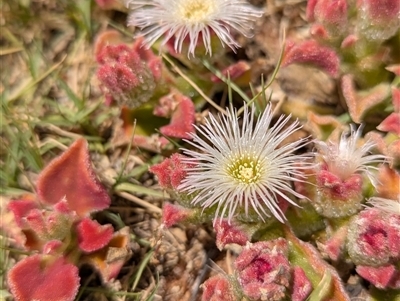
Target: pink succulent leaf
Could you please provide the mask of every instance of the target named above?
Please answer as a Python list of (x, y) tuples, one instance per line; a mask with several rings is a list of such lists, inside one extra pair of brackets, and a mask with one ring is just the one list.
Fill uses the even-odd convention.
[(346, 49), (351, 48), (355, 45), (359, 38), (356, 35), (352, 34), (343, 39), (343, 40), (340, 47), (343, 49)]
[(228, 244), (234, 243), (242, 246), (246, 245), (246, 243), (250, 241), (250, 236), (237, 225), (233, 223), (229, 223), (228, 219), (221, 219), (214, 223), (214, 229), (216, 233), (216, 244), (219, 250), (221, 250)]
[(78, 139), (61, 155), (50, 163), (40, 174), (37, 183), (37, 192), (40, 199), (45, 203), (50, 205), (56, 204), (61, 200), (66, 199), (71, 210), (76, 212), (80, 217), (85, 216), (92, 212), (104, 209), (109, 206), (111, 201), (106, 191), (96, 177), (91, 165), (87, 142), (83, 139)]
[(292, 64), (297, 63), (305, 63), (312, 64), (320, 68), (333, 77), (337, 77), (339, 74), (339, 58), (333, 49), (319, 44), (313, 40), (297, 43), (289, 42), (286, 47), (282, 63), (282, 67)]
[(135, 52), (139, 54), (140, 58), (147, 63), (148, 66), (152, 73), (155, 80), (158, 81), (161, 79), (162, 73), (162, 61), (161, 56), (155, 55), (153, 51), (150, 48), (142, 47), (144, 38), (142, 37), (138, 37), (140, 38), (137, 38), (132, 47)]
[(314, 16), (317, 21), (324, 25), (328, 28), (330, 32), (335, 33), (343, 31), (346, 27), (348, 18), (347, 13), (348, 9), (346, 0), (319, 0), (315, 6), (314, 11)]
[(393, 18), (397, 22), (400, 15), (400, 2), (397, 0), (383, 0), (379, 1), (369, 0), (361, 0), (357, 2), (359, 7), (368, 14), (372, 21), (377, 23), (382, 22), (390, 23)]
[(14, 214), (14, 218), (17, 225), (22, 228), (27, 228), (26, 220), (25, 218), (31, 210), (38, 208), (39, 208), (39, 205), (36, 200), (29, 198), (25, 198), (27, 199), (15, 200), (11, 201), (8, 205), (8, 209)]
[(169, 158), (167, 158), (162, 162), (151, 167), (150, 167), (149, 171), (155, 174), (158, 178), (159, 184), (162, 188), (167, 189), (177, 189), (183, 179), (186, 177), (187, 173), (186, 169), (190, 167), (189, 165), (182, 162), (183, 155), (175, 153)]
[(290, 264), (287, 258), (288, 246), (286, 240), (281, 238), (273, 241), (252, 243), (248, 243), (236, 259), (234, 264), (238, 274), (238, 280), (243, 291), (246, 296), (253, 300), (283, 300), (290, 286), (291, 272)]
[(344, 201), (352, 197), (357, 196), (362, 193), (362, 185), (363, 181), (361, 176), (357, 174), (351, 175), (348, 179), (344, 180), (340, 179), (340, 177), (334, 174), (327, 170), (321, 170), (317, 175), (317, 183), (318, 187), (323, 190), (325, 194), (329, 195), (329, 197), (343, 200)]
[(43, 246), (43, 250), (42, 253), (48, 255), (56, 255), (60, 249), (63, 245), (62, 241), (58, 240), (52, 240), (48, 242)]
[(342, 255), (345, 248), (345, 244), (347, 236), (348, 230), (347, 226), (343, 226), (336, 231), (324, 244), (320, 244), (319, 247), (322, 251), (324, 253), (332, 260), (334, 261), (338, 261)]
[(210, 278), (202, 285), (203, 291), (202, 297), (201, 301), (234, 301), (238, 300), (237, 296), (236, 296), (232, 287), (227, 278), (221, 275), (217, 275)]
[(164, 227), (169, 228), (173, 226), (174, 225), (186, 220), (191, 215), (191, 211), (190, 210), (177, 205), (174, 205), (170, 203), (165, 203), (163, 207), (162, 220), (162, 224)]
[(322, 299), (328, 301), (350, 301), (350, 299), (344, 288), (341, 280), (337, 272), (325, 261), (321, 257), (319, 252), (309, 243), (302, 241), (295, 236), (289, 227), (283, 226), (286, 239), (288, 240), (291, 246), (291, 262), (297, 262), (306, 273), (308, 279), (313, 279), (318, 278), (322, 280), (325, 275), (330, 274), (332, 278), (330, 281), (329, 297)]
[(309, 0), (307, 3), (306, 14), (307, 20), (310, 22), (314, 22), (315, 20), (315, 8), (318, 2), (318, 0)]
[(294, 301), (305, 301), (313, 289), (312, 285), (310, 281), (307, 277), (304, 271), (301, 267), (296, 266), (294, 267), (293, 268), (293, 291), (291, 296), (291, 300)]
[(33, 231), (40, 237), (45, 237), (48, 235), (46, 222), (44, 218), (45, 211), (43, 209), (43, 211), (39, 209), (34, 209), (29, 212), (29, 213), (25, 218), (26, 222)]
[(357, 272), (360, 276), (368, 281), (376, 287), (380, 289), (388, 289), (386, 288), (400, 289), (400, 273), (392, 264), (387, 266), (380, 267), (362, 266), (357, 266), (356, 269)]
[(310, 32), (311, 36), (317, 40), (325, 40), (329, 39), (329, 35), (326, 29), (323, 25), (319, 24), (313, 24), (310, 29)]
[[(229, 78), (233, 81), (236, 82), (242, 78), (243, 77), (247, 79), (250, 75), (251, 71), (250, 72), (251, 68), (250, 65), (245, 61), (239, 61), (222, 70), (222, 72), (221, 72), (224, 77)], [(218, 76), (214, 75), (212, 75), (211, 80), (212, 82), (217, 83), (223, 82), (222, 81)]]
[(104, 247), (109, 243), (112, 238), (113, 234), (113, 227), (109, 224), (105, 225), (101, 225), (96, 221), (92, 220), (89, 218), (84, 218), (76, 227), (79, 248), (83, 251), (88, 253), (96, 251)]
[(38, 255), (34, 255), (26, 258), (17, 263), (8, 273), (7, 280), (10, 290), (16, 301), (30, 301), (34, 300), (47, 301), (73, 301), (78, 291), (80, 279), (79, 277), (78, 268), (74, 265), (66, 262), (64, 258), (56, 258)]
[(191, 99), (185, 96), (175, 94), (175, 97), (177, 97), (177, 105), (174, 111), (173, 111), (170, 124), (160, 128), (160, 131), (163, 135), (183, 139), (192, 139), (191, 133), (192, 134), (196, 133), (193, 125), (195, 122), (195, 108), (193, 103)]
[(351, 220), (348, 233), (347, 242), (348, 253), (355, 264), (359, 265), (378, 266), (389, 264), (396, 261), (400, 256), (400, 244), (398, 243), (400, 238), (400, 217), (394, 214), (387, 213), (375, 208), (368, 208), (360, 213)]
[(386, 67), (386, 71), (387, 70), (393, 73), (397, 76), (400, 76), (400, 64), (395, 64), (397, 65), (391, 65)]
[(363, 96), (359, 96), (355, 88), (355, 84), (353, 76), (349, 74), (347, 74), (342, 77), (341, 84), (342, 93), (348, 107), (349, 113), (353, 121), (357, 123), (362, 123), (362, 118), (368, 110), (382, 102), (386, 99), (390, 91), (387, 85), (383, 84), (377, 86), (373, 89), (369, 91)]
[(116, 45), (105, 45), (100, 51), (96, 59), (100, 65), (97, 72), (97, 76), (101, 83), (101, 88), (105, 95), (110, 95), (121, 105), (126, 105), (130, 107), (138, 107), (149, 99), (153, 94), (156, 87), (154, 76), (149, 68), (136, 51), (124, 44)]
[(378, 130), (385, 132), (392, 132), (399, 136), (400, 136), (400, 113), (392, 113), (382, 121), (377, 127)]
[(129, 246), (130, 240), (130, 232), (128, 227), (125, 227), (114, 233), (112, 238), (108, 244), (108, 245), (101, 249), (92, 253), (84, 255), (81, 260), (93, 266), (99, 273), (104, 284), (113, 281), (118, 275), (125, 262), (130, 258), (131, 254), (131, 250)]

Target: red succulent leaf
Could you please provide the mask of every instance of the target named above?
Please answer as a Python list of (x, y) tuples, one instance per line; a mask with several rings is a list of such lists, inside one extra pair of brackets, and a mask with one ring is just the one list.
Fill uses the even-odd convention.
[(234, 243), (243, 246), (250, 240), (250, 236), (245, 233), (239, 226), (232, 224), (234, 223), (229, 223), (227, 219), (222, 219), (215, 222), (214, 225), (214, 229), (216, 233), (216, 244), (219, 250), (222, 250), (227, 244)]
[(191, 99), (187, 97), (180, 94), (174, 94), (173, 96), (177, 101), (177, 105), (172, 115), (170, 124), (167, 125), (160, 128), (160, 132), (164, 135), (177, 138), (186, 139), (191, 139), (191, 134), (195, 132), (193, 125), (195, 121), (195, 108), (193, 103)]
[(203, 288), (202, 301), (235, 301), (239, 299), (234, 295), (234, 290), (229, 282), (224, 276), (220, 275), (216, 275), (208, 279), (202, 286)]
[(249, 242), (239, 255), (235, 261), (235, 265), (238, 275), (238, 280), (243, 290), (244, 294), (252, 300), (283, 300), (290, 286), (291, 270), (290, 264), (287, 257), (288, 247), (286, 240), (281, 238), (271, 241), (263, 241), (252, 244)]
[(116, 278), (125, 262), (128, 260), (131, 255), (131, 250), (129, 247), (130, 238), (129, 233), (129, 227), (124, 227), (118, 231), (114, 233), (114, 234), (108, 245), (101, 249), (92, 253), (86, 255), (82, 257), (82, 261), (88, 263), (94, 267), (99, 273), (103, 282), (106, 283)]
[(62, 247), (63, 243), (59, 240), (52, 240), (48, 242), (43, 246), (43, 254), (45, 254), (56, 255), (57, 251)]
[(284, 57), (282, 61), (282, 67), (287, 66), (291, 64), (298, 63), (305, 63), (312, 64), (320, 68), (326, 72), (333, 77), (337, 77), (339, 74), (339, 58), (333, 49), (319, 44), (315, 40), (310, 40), (296, 44), (292, 42), (288, 43), (285, 49)]
[(31, 198), (24, 198), (20, 200), (14, 200), (9, 203), (7, 207), (14, 215), (14, 218), (17, 225), (22, 228), (26, 228), (27, 227), (25, 218), (29, 213), (30, 211), (39, 207), (39, 205), (35, 199)]
[(371, 283), (376, 287), (380, 289), (388, 289), (386, 288), (400, 289), (400, 273), (392, 264), (387, 266), (380, 267), (362, 266), (357, 266), (356, 269), (357, 273), (362, 277), (367, 280)]
[[(251, 68), (249, 64), (245, 61), (239, 61), (222, 70), (222, 75), (227, 78), (229, 77), (229, 79), (233, 81), (240, 86), (246, 85), (245, 84), (245, 82), (248, 86), (248, 82), (251, 81)], [(219, 83), (223, 81), (217, 76), (212, 74), (211, 81), (215, 83)]]
[(43, 301), (73, 301), (78, 291), (80, 278), (79, 279), (78, 268), (74, 265), (66, 262), (64, 258), (43, 257), (40, 255), (34, 255), (24, 259), (19, 262), (9, 271), (7, 280), (11, 291), (16, 301), (30, 301), (34, 300)]
[(111, 201), (106, 191), (96, 177), (91, 165), (87, 142), (83, 139), (78, 139), (60, 156), (52, 161), (40, 174), (37, 183), (37, 192), (39, 197), (44, 203), (52, 205), (57, 203), (64, 198), (67, 200), (69, 208), (80, 216), (85, 216), (92, 212), (104, 209), (109, 206)]
[(166, 158), (162, 163), (157, 164), (150, 167), (149, 171), (155, 174), (158, 178), (159, 184), (162, 188), (167, 189), (177, 189), (183, 179), (186, 177), (187, 173), (186, 168), (191, 167), (181, 162), (182, 155), (175, 153), (170, 158)]
[(304, 271), (301, 267), (295, 266), (293, 269), (293, 291), (291, 296), (291, 300), (294, 301), (302, 301), (306, 300), (308, 296), (311, 292), (313, 288), (311, 283), (307, 277)]
[[(332, 278), (330, 282), (329, 297), (322, 300), (331, 301), (350, 301), (350, 299), (344, 288), (341, 280), (337, 272), (325, 261), (321, 257), (319, 252), (309, 243), (302, 241), (295, 236), (289, 227), (283, 226), (285, 236), (291, 246), (291, 262), (296, 261), (297, 263), (305, 272), (308, 278), (312, 281), (317, 278), (322, 279), (326, 274), (330, 274)], [(313, 286), (315, 287), (319, 284), (313, 282)]]
[(307, 19), (309, 22), (313, 22), (315, 19), (315, 15), (314, 15), (316, 4), (317, 6), (318, 0), (310, 0), (307, 2), (306, 15)]
[(189, 209), (184, 208), (180, 206), (174, 205), (169, 203), (165, 203), (163, 207), (162, 220), (162, 224), (167, 228), (169, 228), (176, 224), (185, 220), (190, 216), (191, 212)]
[(392, 113), (381, 122), (377, 127), (378, 130), (385, 132), (392, 132), (400, 136), (400, 113)]
[(81, 221), (80, 221), (76, 228), (78, 239), (78, 244), (80, 249), (88, 253), (96, 251), (102, 248), (107, 245), (110, 241), (113, 235), (113, 227), (109, 224), (105, 225), (101, 225), (96, 221), (92, 220), (89, 218), (85, 218)]

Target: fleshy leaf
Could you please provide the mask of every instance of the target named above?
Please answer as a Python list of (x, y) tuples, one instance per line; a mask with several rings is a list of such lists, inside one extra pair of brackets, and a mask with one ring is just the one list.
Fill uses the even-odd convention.
[(228, 279), (221, 275), (217, 275), (208, 279), (202, 286), (203, 288), (202, 301), (235, 301), (239, 299), (235, 295), (234, 290), (232, 286), (229, 282)]
[(174, 111), (173, 111), (170, 124), (167, 125), (160, 128), (160, 132), (164, 135), (177, 138), (186, 139), (191, 139), (191, 134), (195, 132), (193, 125), (195, 121), (195, 108), (193, 103), (191, 99), (187, 97), (180, 94), (174, 94), (173, 97), (176, 98), (177, 105)]
[(128, 260), (131, 255), (131, 250), (129, 247), (129, 243), (130, 239), (129, 234), (129, 227), (125, 227), (114, 233), (114, 234), (108, 245), (101, 249), (92, 253), (86, 255), (82, 257), (82, 261), (86, 262), (93, 266), (99, 273), (103, 282), (106, 283), (116, 278), (125, 262)]
[(185, 220), (190, 216), (190, 210), (170, 203), (165, 203), (163, 207), (162, 222), (163, 225), (167, 228), (169, 228), (176, 224)]
[(356, 91), (353, 75), (347, 74), (342, 77), (341, 85), (342, 93), (348, 107), (349, 113), (353, 121), (357, 123), (362, 123), (362, 117), (365, 115), (366, 111), (370, 109), (374, 106), (379, 104), (384, 101), (387, 97), (390, 90), (386, 84), (382, 84), (375, 87), (373, 90), (365, 92), (363, 96)]
[(392, 288), (396, 289), (400, 289), (400, 272), (392, 265), (380, 267), (361, 266), (357, 266), (356, 270), (359, 275), (370, 282), (376, 287), (380, 289)]
[(337, 77), (339, 73), (339, 59), (337, 55), (334, 50), (328, 47), (320, 45), (314, 40), (311, 40), (295, 44), (292, 42), (287, 44), (285, 51), (284, 57), (282, 63), (282, 67), (292, 64), (297, 63), (305, 63), (312, 64), (318, 67), (333, 77)]
[(101, 225), (96, 221), (92, 220), (89, 218), (84, 218), (77, 226), (76, 228), (78, 239), (79, 248), (85, 252), (93, 252), (102, 248), (107, 245), (110, 241), (113, 235), (113, 228), (110, 224), (106, 225)]
[(16, 301), (30, 301), (34, 300), (47, 301), (73, 301), (78, 291), (80, 278), (79, 279), (78, 268), (72, 264), (66, 262), (64, 258), (43, 257), (40, 255), (33, 255), (22, 260), (15, 265), (8, 273), (8, 284), (13, 295)]
[(31, 210), (35, 209), (39, 207), (39, 204), (32, 198), (23, 198), (23, 199), (11, 201), (8, 205), (8, 209), (14, 214), (14, 218), (17, 225), (22, 228), (26, 228), (27, 227), (25, 218)]
[(301, 267), (295, 266), (293, 269), (293, 290), (291, 298), (292, 301), (304, 301), (312, 291), (312, 285)]
[[(288, 227), (284, 226), (285, 235), (289, 242), (290, 256), (291, 262), (293, 265), (297, 265), (301, 267), (312, 284), (314, 289), (318, 287), (319, 285), (324, 283), (324, 287), (327, 287), (326, 298), (324, 301), (350, 301), (350, 300), (335, 269), (334, 269), (320, 257), (319, 252), (310, 244), (302, 241), (297, 238)], [(330, 280), (331, 281), (321, 280), (329, 276)]]
[(378, 130), (385, 132), (392, 132), (400, 136), (400, 113), (392, 113), (380, 123), (377, 127)]
[(96, 177), (91, 165), (87, 142), (83, 139), (78, 139), (61, 155), (50, 163), (40, 174), (37, 183), (37, 192), (40, 199), (47, 204), (55, 204), (64, 198), (67, 200), (70, 209), (74, 211), (80, 216), (85, 216), (92, 212), (104, 209), (109, 206), (111, 201), (106, 191)]
[(216, 234), (216, 244), (219, 250), (222, 250), (226, 244), (234, 243), (242, 246), (246, 245), (246, 243), (250, 241), (250, 236), (244, 231), (239, 226), (232, 223), (229, 223), (227, 219), (223, 219), (215, 222), (214, 227)]

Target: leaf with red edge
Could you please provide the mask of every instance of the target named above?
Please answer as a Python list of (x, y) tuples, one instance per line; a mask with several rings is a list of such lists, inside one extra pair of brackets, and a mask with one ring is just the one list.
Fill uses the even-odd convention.
[(162, 220), (162, 224), (167, 228), (169, 228), (178, 223), (183, 221), (187, 219), (191, 216), (191, 210), (185, 208), (180, 206), (174, 205), (170, 203), (165, 203), (163, 207)]
[(30, 211), (39, 207), (39, 205), (36, 200), (32, 199), (34, 198), (28, 197), (30, 198), (23, 198), (20, 200), (14, 200), (9, 203), (7, 207), (14, 215), (14, 218), (17, 225), (22, 228), (27, 228), (26, 221), (24, 218), (28, 215)]
[(387, 84), (382, 84), (375, 86), (372, 90), (368, 91), (357, 92), (355, 86), (354, 78), (351, 74), (347, 74), (342, 77), (341, 84), (342, 93), (348, 107), (349, 113), (353, 121), (357, 123), (361, 123), (364, 116), (368, 110), (377, 105), (381, 103), (386, 99), (389, 94), (390, 90)]
[(83, 139), (78, 139), (61, 155), (50, 163), (40, 174), (37, 183), (37, 192), (40, 199), (47, 204), (56, 204), (65, 197), (71, 210), (75, 211), (80, 216), (85, 216), (92, 212), (104, 209), (109, 207), (111, 201), (106, 191), (96, 177), (91, 165), (87, 142)]
[(325, 292), (327, 297), (322, 300), (327, 301), (351, 301), (345, 290), (341, 280), (336, 270), (327, 263), (321, 258), (319, 253), (312, 245), (297, 238), (293, 233), (289, 227), (283, 226), (285, 236), (289, 242), (290, 256), (290, 260), (293, 265), (297, 265), (301, 267), (312, 284), (314, 289), (319, 289), (319, 284), (326, 284), (323, 280), (324, 275), (330, 275), (331, 279), (328, 284), (329, 286), (329, 291)]
[(328, 47), (320, 45), (315, 40), (310, 40), (296, 44), (292, 42), (288, 42), (285, 50), (284, 57), (282, 61), (282, 67), (287, 66), (291, 64), (298, 63), (305, 63), (314, 65), (318, 67), (333, 77), (337, 77), (339, 74), (339, 58), (334, 50)]
[(80, 249), (88, 253), (96, 251), (102, 248), (107, 245), (110, 241), (113, 235), (113, 227), (109, 224), (105, 225), (101, 225), (96, 221), (92, 220), (89, 218), (85, 218), (81, 221), (80, 221), (76, 228), (78, 239), (78, 244)]
[(387, 266), (380, 267), (362, 266), (357, 266), (356, 270), (359, 275), (370, 282), (376, 287), (380, 289), (393, 288), (400, 289), (400, 271), (396, 270), (396, 269), (392, 264)]
[(34, 255), (26, 258), (16, 264), (8, 273), (7, 279), (10, 290), (16, 301), (30, 301), (34, 300), (43, 301), (73, 301), (78, 291), (80, 278), (79, 279), (78, 268), (74, 265), (66, 262), (64, 258), (56, 258), (49, 256)]
[(385, 132), (392, 132), (400, 136), (400, 113), (392, 113), (381, 122), (377, 127), (378, 130)]
[(191, 99), (183, 95), (179, 94), (174, 94), (173, 96), (177, 101), (177, 105), (172, 115), (170, 124), (167, 125), (160, 128), (160, 132), (164, 135), (171, 137), (179, 138), (184, 139), (191, 139), (191, 134), (195, 132), (193, 125), (195, 121), (195, 108), (193, 103)]
[(215, 222), (214, 229), (216, 233), (216, 244), (219, 250), (221, 250), (228, 244), (234, 243), (242, 246), (246, 245), (246, 243), (250, 241), (251, 236), (247, 233), (238, 225), (233, 224), (229, 223), (227, 219), (222, 219)]
[(125, 227), (116, 232), (115, 232), (111, 240), (108, 245), (98, 251), (82, 256), (82, 262), (86, 262), (94, 267), (99, 273), (103, 282), (105, 283), (110, 281), (116, 278), (125, 262), (128, 260), (131, 255), (131, 250), (129, 246), (130, 239), (129, 232), (129, 227)]

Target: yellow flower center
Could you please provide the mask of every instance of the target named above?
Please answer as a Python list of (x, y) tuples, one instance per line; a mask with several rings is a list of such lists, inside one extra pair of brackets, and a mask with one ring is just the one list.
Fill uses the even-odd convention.
[(243, 155), (238, 158), (234, 160), (232, 160), (230, 164), (228, 164), (226, 171), (231, 176), (237, 181), (244, 184), (249, 184), (257, 182), (261, 177), (261, 165), (259, 160), (255, 159), (250, 156), (243, 156)]
[(215, 1), (211, 0), (182, 0), (179, 6), (178, 10), (178, 14), (180, 18), (189, 23), (197, 23), (206, 22), (209, 20), (209, 16), (215, 11), (216, 7)]

